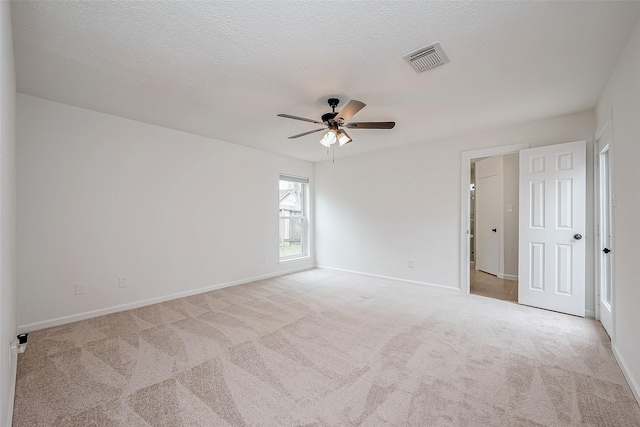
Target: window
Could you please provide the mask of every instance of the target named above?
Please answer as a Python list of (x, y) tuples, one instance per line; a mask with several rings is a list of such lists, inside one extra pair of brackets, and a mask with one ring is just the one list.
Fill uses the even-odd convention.
[(308, 178), (304, 178), (281, 175), (279, 183), (279, 259), (283, 260), (300, 257), (308, 255), (307, 228), (308, 230), (307, 211), (307, 206)]

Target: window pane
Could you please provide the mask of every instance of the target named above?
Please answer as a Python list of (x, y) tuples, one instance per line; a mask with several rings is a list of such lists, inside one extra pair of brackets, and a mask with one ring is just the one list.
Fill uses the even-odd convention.
[(280, 258), (285, 257), (304, 254), (302, 244), (303, 218), (299, 217), (294, 217), (288, 218), (280, 217)]
[(306, 215), (305, 208), (305, 198), (304, 194), (307, 184), (299, 182), (294, 182), (280, 179), (279, 226), (279, 248), (280, 258), (292, 257), (305, 255), (305, 219)]

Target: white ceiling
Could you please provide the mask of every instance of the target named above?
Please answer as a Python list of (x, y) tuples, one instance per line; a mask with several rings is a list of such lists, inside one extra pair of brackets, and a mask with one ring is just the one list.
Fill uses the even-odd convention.
[[(279, 112), (316, 119), (329, 110), (326, 99), (335, 95), (343, 105), (351, 98), (368, 104), (353, 121), (397, 121), (395, 130), (349, 130), (354, 142), (335, 151), (336, 158), (458, 134), (593, 109), (604, 84), (640, 16), (640, 2), (581, 2), (513, 1), (509, 2), (301, 1), (167, 1), (124, 1), (14, 1), (12, 5), (14, 44), (18, 90), (35, 96), (312, 161), (327, 160), (326, 150), (318, 143), (321, 133), (290, 140), (286, 137), (319, 127), (313, 124), (276, 117)], [(406, 54), (439, 40), (451, 63), (418, 74), (401, 58)]]

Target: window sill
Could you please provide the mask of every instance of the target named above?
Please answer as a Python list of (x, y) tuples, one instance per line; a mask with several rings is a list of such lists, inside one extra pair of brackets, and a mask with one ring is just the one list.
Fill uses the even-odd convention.
[(310, 255), (299, 255), (301, 256), (296, 256), (289, 258), (279, 259), (279, 264), (288, 263), (294, 261), (298, 261), (311, 258), (310, 257)]

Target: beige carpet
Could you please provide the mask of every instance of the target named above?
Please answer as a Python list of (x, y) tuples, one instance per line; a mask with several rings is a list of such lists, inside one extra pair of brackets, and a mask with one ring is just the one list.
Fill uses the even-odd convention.
[(20, 355), (13, 426), (350, 426), (450, 426), (640, 426), (640, 410), (611, 353), (608, 338), (597, 322), (476, 296), (460, 296), (391, 281), (324, 270), (311, 270), (35, 332), (30, 337), (26, 354)]

